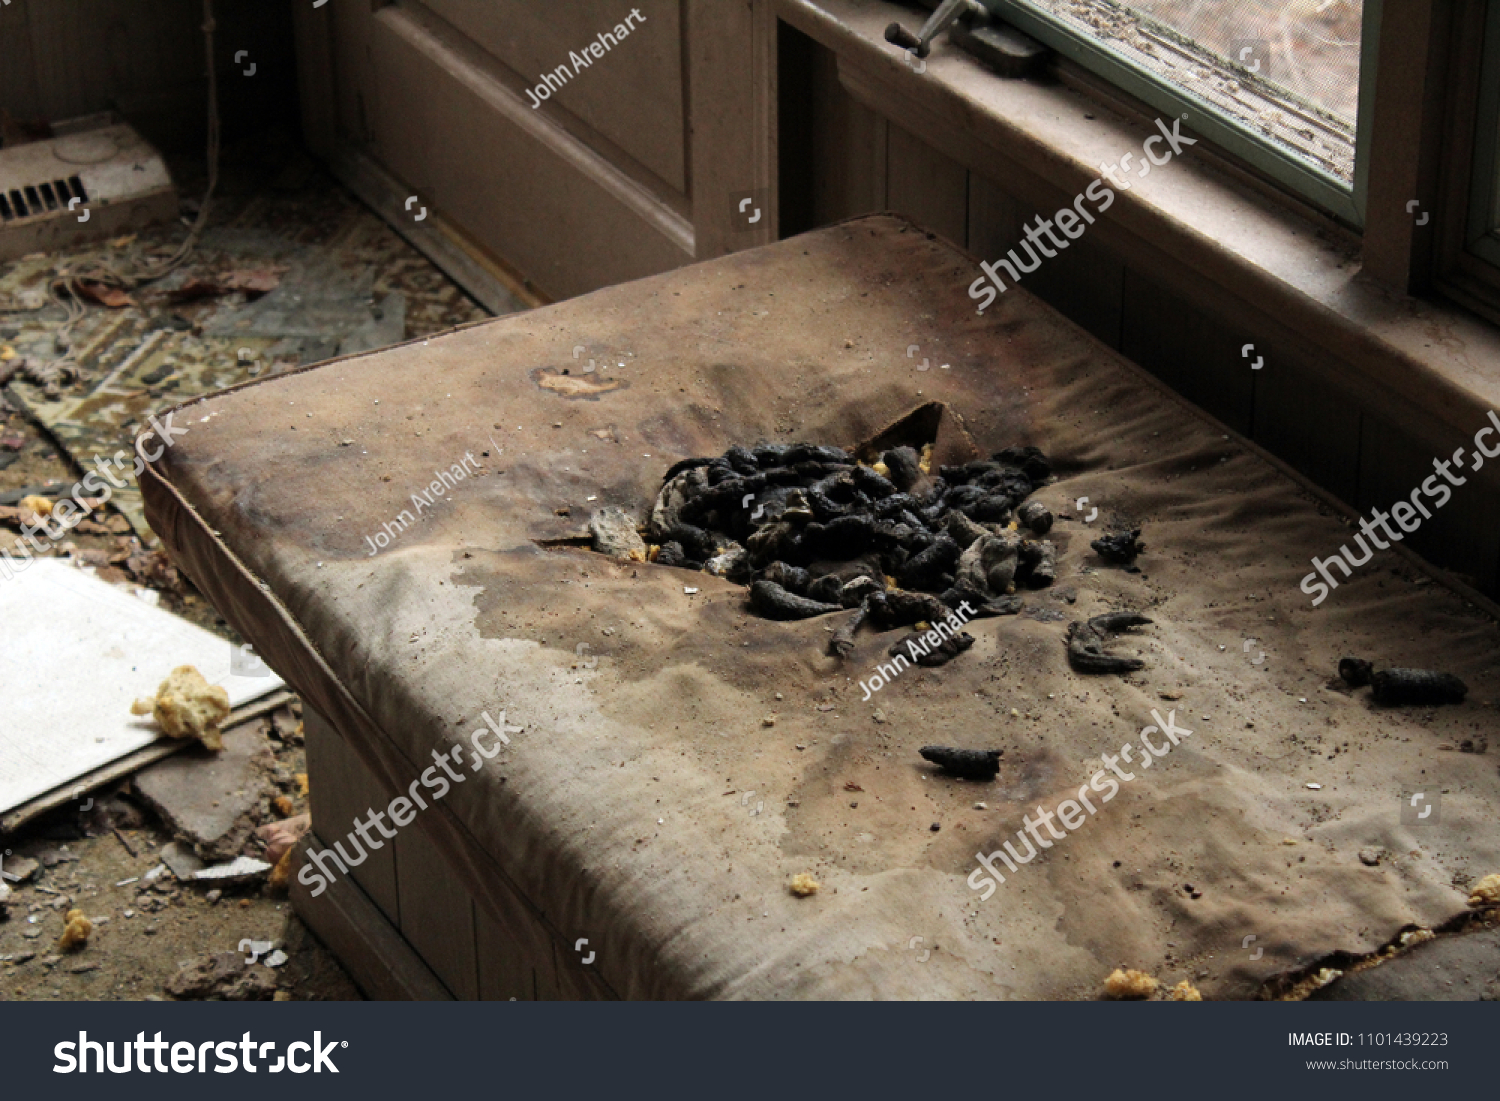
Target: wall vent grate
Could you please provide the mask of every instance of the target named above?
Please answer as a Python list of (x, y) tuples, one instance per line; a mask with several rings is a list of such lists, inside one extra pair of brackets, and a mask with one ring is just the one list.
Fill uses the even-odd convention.
[(80, 178), (76, 175), (65, 179), (58, 179), (6, 190), (0, 190), (0, 223), (6, 223), (26, 218), (36, 217), (68, 208), (68, 203), (75, 198), (87, 203), (89, 197)]

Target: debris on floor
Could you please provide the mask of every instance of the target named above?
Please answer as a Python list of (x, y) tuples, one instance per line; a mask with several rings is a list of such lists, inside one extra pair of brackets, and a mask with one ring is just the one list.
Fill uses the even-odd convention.
[(307, 832), (311, 827), (310, 814), (304, 813), (262, 826), (255, 831), (257, 836), (265, 845), (265, 859), (275, 864), (280, 862), (282, 858)]
[(131, 706), (131, 714), (152, 716), (163, 733), (172, 738), (198, 740), (209, 750), (217, 752), (224, 749), (219, 726), (231, 711), (228, 694), (224, 688), (209, 683), (197, 669), (189, 664), (176, 667), (161, 684), (154, 699), (138, 699)]
[(1135, 969), (1117, 969), (1105, 979), (1105, 995), (1110, 998), (1121, 1000), (1137, 1000), (1150, 998), (1155, 994), (1159, 986), (1158, 980), (1151, 975)]
[[(285, 684), (266, 668), (259, 676), (236, 676), (231, 642), (58, 559), (39, 559), (9, 578), (0, 577), (0, 620), (6, 623), (7, 653), (15, 659), (15, 685), (32, 685), (31, 690), (9, 690), (6, 700), (7, 718), (0, 731), (0, 828), (14, 829), (21, 807), (41, 802), (42, 808), (82, 798), (98, 783), (112, 780), (111, 767), (139, 752), (156, 759), (180, 748), (162, 740), (158, 727), (130, 716), (131, 701), (158, 686), (172, 669), (190, 663), (224, 695), (218, 702), (238, 709), (283, 689)], [(207, 718), (187, 711), (175, 697), (162, 706), (164, 716), (179, 730), (179, 720)], [(69, 678), (65, 686), (58, 685), (58, 671), (87, 669), (89, 675)]]
[[(359, 993), (330, 954), (302, 927), (268, 873), (287, 852), (271, 857), (254, 831), (265, 823), (306, 821), (306, 769), (299, 704), (272, 671), (240, 649), (232, 631), (158, 548), (145, 520), (127, 457), (109, 500), (81, 499), (63, 532), (56, 522), (73, 487), (101, 456), (128, 455), (138, 430), (182, 400), (322, 358), (420, 337), (487, 316), (461, 290), (294, 147), (271, 136), (226, 149), (208, 228), (185, 265), (165, 279), (116, 296), (107, 284), (78, 288), (78, 301), (67, 308), (46, 291), (60, 265), (130, 265), (174, 251), (188, 231), (176, 223), (76, 249), (0, 263), (0, 610), (10, 658), (32, 655), (14, 677), (37, 692), (8, 691), (0, 741), (0, 997), (54, 999), (155, 999), (184, 959), (228, 954), (228, 966), (173, 985), (176, 997), (359, 998)], [(186, 663), (226, 690), (233, 712), (221, 720), (222, 754), (165, 738), (152, 722), (130, 718), (129, 705)], [(34, 947), (72, 910), (85, 911), (93, 927), (82, 961), (68, 966)], [(232, 948), (245, 938), (279, 942), (250, 978), (237, 977)], [(190, 162), (178, 170), (187, 194), (201, 192), (204, 166)], [(59, 534), (23, 541), (21, 526), (39, 521)], [(83, 315), (63, 333), (73, 306)]]
[(1130, 567), (1134, 565), (1136, 558), (1146, 550), (1145, 545), (1139, 542), (1140, 528), (1128, 531), (1108, 533), (1090, 544), (1092, 549), (1106, 562)]
[(94, 927), (82, 909), (74, 908), (66, 914), (64, 930), (56, 945), (60, 951), (70, 951), (79, 949), (86, 945)]
[(270, 1001), (277, 989), (277, 980), (271, 972), (254, 964), (247, 963), (246, 958), (235, 952), (222, 952), (187, 961), (165, 984), (165, 992), (174, 998), (185, 1000)]
[(1375, 671), (1371, 661), (1347, 656), (1338, 662), (1338, 675), (1349, 688), (1371, 686), (1373, 702), (1387, 706), (1427, 706), (1463, 703), (1468, 691), (1467, 684), (1452, 674), (1419, 669), (1393, 668)]
[(275, 757), (259, 724), (251, 723), (225, 733), (222, 752), (215, 754), (192, 748), (142, 770), (134, 779), (135, 791), (179, 841), (187, 845), (202, 861), (215, 862), (232, 859), (240, 854), (256, 826), (267, 816), (272, 790), (267, 768)]

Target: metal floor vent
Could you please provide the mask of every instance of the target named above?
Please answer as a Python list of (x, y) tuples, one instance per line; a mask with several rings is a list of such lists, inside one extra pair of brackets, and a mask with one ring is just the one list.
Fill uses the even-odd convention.
[(0, 149), (0, 262), (37, 252), (48, 252), (90, 240), (118, 235), (176, 218), (178, 211), (176, 193), (169, 173), (159, 154), (130, 127), (108, 114), (53, 124), (52, 139)]
[(75, 175), (67, 179), (61, 179), (0, 193), (0, 221), (6, 222), (67, 208), (68, 201), (75, 197), (86, 203), (89, 198), (80, 178)]

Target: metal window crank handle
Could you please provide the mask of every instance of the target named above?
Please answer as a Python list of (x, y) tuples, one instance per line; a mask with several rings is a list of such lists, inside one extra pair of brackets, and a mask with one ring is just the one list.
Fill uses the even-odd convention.
[(981, 23), (988, 20), (988, 11), (976, 0), (943, 0), (915, 36), (899, 23), (892, 23), (886, 28), (885, 37), (888, 42), (913, 52), (916, 57), (925, 59), (929, 55), (932, 41), (951, 26), (960, 16), (968, 14)]

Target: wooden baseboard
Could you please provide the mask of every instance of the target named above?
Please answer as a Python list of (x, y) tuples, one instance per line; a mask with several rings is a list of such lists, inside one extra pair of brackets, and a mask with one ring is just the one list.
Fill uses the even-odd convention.
[(367, 156), (347, 144), (335, 142), (326, 160), (333, 175), (382, 217), (399, 235), (435, 264), (487, 310), (498, 316), (548, 304), (549, 299), (531, 285), (530, 281), (501, 260), (490, 255), (459, 230), (435, 214), (417, 223), (404, 205), (414, 189), (408, 187)]

